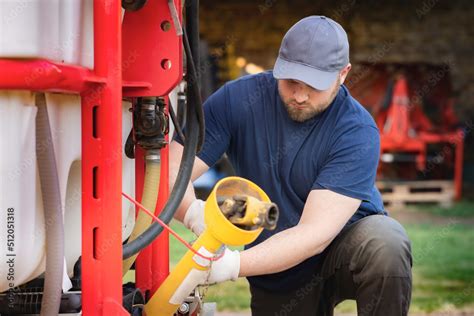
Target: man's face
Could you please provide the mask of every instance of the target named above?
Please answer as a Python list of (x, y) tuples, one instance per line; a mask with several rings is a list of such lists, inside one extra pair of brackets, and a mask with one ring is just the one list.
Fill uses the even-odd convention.
[(338, 75), (338, 78), (330, 88), (326, 90), (317, 90), (300, 81), (289, 79), (282, 79), (278, 80), (278, 88), (280, 96), (291, 119), (298, 122), (303, 122), (317, 115), (325, 110), (329, 106), (336, 96), (340, 87), (340, 78)]

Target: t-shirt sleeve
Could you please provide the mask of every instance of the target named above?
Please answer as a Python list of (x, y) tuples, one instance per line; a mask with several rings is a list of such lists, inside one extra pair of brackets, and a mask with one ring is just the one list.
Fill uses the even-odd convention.
[[(197, 156), (206, 163), (209, 167), (213, 166), (226, 151), (228, 148), (230, 143), (233, 123), (231, 109), (227, 95), (227, 88), (225, 84), (213, 94), (204, 102), (205, 134), (205, 141), (201, 150)], [(183, 145), (183, 141), (177, 135), (174, 139)]]
[(380, 153), (380, 141), (378, 129), (369, 125), (359, 125), (346, 131), (334, 142), (327, 159), (321, 169), (313, 185), (312, 189), (327, 189), (340, 194), (365, 201), (370, 200), (371, 192), (374, 186)]

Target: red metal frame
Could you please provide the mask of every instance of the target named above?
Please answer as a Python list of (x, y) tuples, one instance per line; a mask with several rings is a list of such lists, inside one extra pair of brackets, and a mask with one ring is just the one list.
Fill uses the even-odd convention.
[[(123, 80), (124, 88), (123, 92), (125, 97), (150, 96), (163, 96), (166, 102), (166, 110), (170, 104), (167, 95), (182, 79), (183, 71), (182, 41), (181, 36), (177, 35), (167, 0), (148, 1), (141, 10), (133, 12), (126, 12), (123, 21), (122, 45), (123, 61)], [(168, 232), (163, 232), (151, 246), (143, 250), (137, 258), (135, 265), (136, 273), (136, 286), (142, 290), (147, 296), (151, 296), (169, 273), (169, 236)], [(159, 195), (155, 214), (159, 214), (169, 196), (168, 187), (168, 147), (161, 149), (161, 171)], [(136, 199), (141, 200), (145, 165), (143, 159), (143, 152), (139, 150), (136, 156)], [(175, 0), (174, 4), (178, 12), (181, 12), (181, 0)], [(170, 61), (170, 67), (163, 67), (163, 61)], [(182, 19), (181, 15), (177, 17), (181, 24)]]
[(104, 85), (96, 85), (81, 93), (82, 109), (82, 188), (83, 192), (82, 205), (82, 305), (84, 315), (129, 315), (122, 307), (122, 287), (121, 202), (122, 178), (121, 180), (122, 163), (121, 159), (107, 159), (112, 153), (121, 152), (121, 103), (122, 97), (121, 48), (120, 5), (118, 1), (110, 0), (94, 1), (94, 73), (105, 80)]
[[(167, 0), (150, 1), (140, 10), (133, 12), (126, 12), (123, 21), (122, 44), (123, 62), (124, 96), (132, 97), (137, 96), (165, 96), (181, 81), (183, 69), (182, 62), (182, 38), (177, 35)], [(178, 12), (181, 12), (181, 0), (175, 0), (174, 4)], [(181, 23), (183, 17), (179, 16), (178, 19)], [(168, 60), (170, 68), (166, 67)]]
[[(136, 275), (135, 274), (136, 287), (141, 289), (149, 298), (157, 289), (159, 285), (163, 282), (169, 273), (169, 233), (165, 231), (150, 246), (141, 251), (135, 263)], [(144, 153), (141, 149), (136, 152), (136, 178), (135, 182), (136, 186), (136, 199), (141, 200), (143, 189), (145, 167), (144, 158)], [(160, 181), (159, 194), (155, 214), (158, 215), (163, 208), (168, 198), (169, 192), (168, 181)], [(168, 146), (161, 150), (161, 179), (169, 179), (169, 163)], [(137, 207), (137, 212), (139, 211)]]
[[(371, 111), (380, 130), (381, 142), (381, 153), (411, 153), (416, 155), (415, 171), (411, 166), (407, 168), (381, 163), (378, 172), (379, 177), (390, 178), (394, 175), (409, 180), (416, 177), (416, 171), (433, 171), (432, 177), (443, 177), (447, 174), (435, 175), (441, 170), (430, 170), (431, 166), (427, 164), (428, 145), (433, 144), (443, 145), (442, 153), (446, 155), (445, 164), (454, 168), (454, 184), (456, 200), (462, 197), (462, 184), (464, 133), (459, 127), (460, 123), (455, 114), (452, 87), (449, 74), (449, 65), (415, 64), (379, 64), (367, 63), (350, 75), (347, 81), (353, 96)], [(392, 102), (386, 104), (390, 97)]]
[(122, 277), (121, 272), (122, 260), (121, 231), (121, 159), (107, 160), (108, 155), (121, 150), (121, 48), (120, 23), (121, 9), (118, 1), (110, 0), (94, 1), (94, 71), (81, 67), (61, 64), (45, 60), (0, 60), (0, 89), (13, 89), (55, 92), (79, 93), (82, 98), (82, 252), (82, 306), (84, 315), (129, 315), (122, 307)]
[(59, 64), (47, 60), (35, 59), (30, 60), (18, 59), (0, 59), (0, 68), (2, 71), (0, 75), (0, 88), (11, 90), (23, 90), (25, 89), (37, 91), (62, 92), (69, 93), (79, 93), (84, 92), (98, 84), (102, 84), (106, 83), (105, 78), (98, 77), (95, 72), (85, 68), (72, 65)]
[[(166, 96), (182, 78), (182, 41), (174, 30), (167, 0), (148, 1), (144, 8), (139, 11), (125, 14), (123, 25), (123, 48), (122, 43), (121, 10), (119, 0), (94, 0), (94, 70), (72, 65), (66, 65), (42, 59), (0, 59), (0, 89), (76, 93), (81, 95), (82, 111), (82, 298), (83, 315), (129, 315), (122, 307), (122, 258), (121, 193), (122, 187), (121, 170), (121, 156), (112, 153), (122, 152), (121, 139), (122, 131), (121, 114), (122, 87), (125, 96)], [(145, 290), (154, 291), (169, 273), (168, 235), (164, 233), (139, 258), (137, 264), (137, 285)], [(168, 197), (168, 147), (162, 150), (162, 167), (159, 199), (156, 210), (160, 211)], [(137, 155), (137, 196), (140, 197), (143, 177), (143, 156)], [(172, 68), (162, 67), (162, 61), (168, 59)], [(181, 13), (181, 1), (175, 0), (175, 6)], [(162, 26), (165, 21), (171, 22), (171, 29)]]
[[(418, 109), (417, 104), (411, 103), (409, 90), (407, 80), (401, 75), (396, 81), (394, 85), (392, 101), (384, 118), (379, 118), (377, 122), (381, 131), (381, 153), (394, 152), (409, 152), (416, 153), (416, 162), (418, 170), (426, 170), (427, 145), (442, 143), (451, 144), (455, 146), (454, 168), (454, 177), (455, 199), (460, 200), (462, 193), (462, 181), (464, 142), (464, 134), (462, 130), (458, 129), (453, 131), (433, 132), (425, 130), (418, 130), (415, 138), (412, 134), (415, 130), (414, 125), (414, 119), (417, 123), (424, 122), (425, 127), (431, 125), (425, 115)], [(410, 115), (414, 113), (415, 117)]]

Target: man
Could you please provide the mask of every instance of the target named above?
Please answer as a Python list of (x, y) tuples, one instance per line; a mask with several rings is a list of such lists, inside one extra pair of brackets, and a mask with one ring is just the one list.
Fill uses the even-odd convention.
[[(238, 175), (257, 183), (280, 208), (280, 219), (275, 231), (264, 231), (257, 240), (242, 252), (225, 250), (224, 257), (212, 264), (210, 282), (221, 282), (247, 276), (250, 285), (252, 315), (332, 315), (334, 306), (346, 299), (356, 299), (359, 315), (407, 315), (411, 296), (411, 253), (409, 240), (400, 224), (386, 216), (380, 194), (374, 185), (379, 157), (379, 132), (371, 116), (351, 95), (343, 83), (351, 68), (347, 35), (340, 25), (326, 16), (310, 16), (296, 23), (285, 36), (273, 71), (242, 78), (226, 84), (210, 97), (205, 104), (206, 134), (205, 146), (196, 159), (192, 179), (197, 179), (226, 152)], [(198, 235), (204, 230), (203, 202), (195, 199), (190, 186), (176, 217)], [(178, 158), (182, 153), (182, 145), (172, 141), (170, 154)], [(179, 159), (172, 159), (171, 171), (176, 175)]]

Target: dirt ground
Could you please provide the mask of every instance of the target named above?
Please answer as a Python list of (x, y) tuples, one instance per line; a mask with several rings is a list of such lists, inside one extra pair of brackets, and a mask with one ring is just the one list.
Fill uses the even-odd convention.
[(417, 211), (414, 209), (409, 208), (405, 209), (392, 209), (388, 208), (389, 215), (394, 218), (398, 220), (401, 224), (429, 224), (443, 226), (450, 224), (456, 224), (461, 223), (474, 226), (474, 217), (464, 218), (444, 216), (440, 216), (436, 215), (426, 212)]

